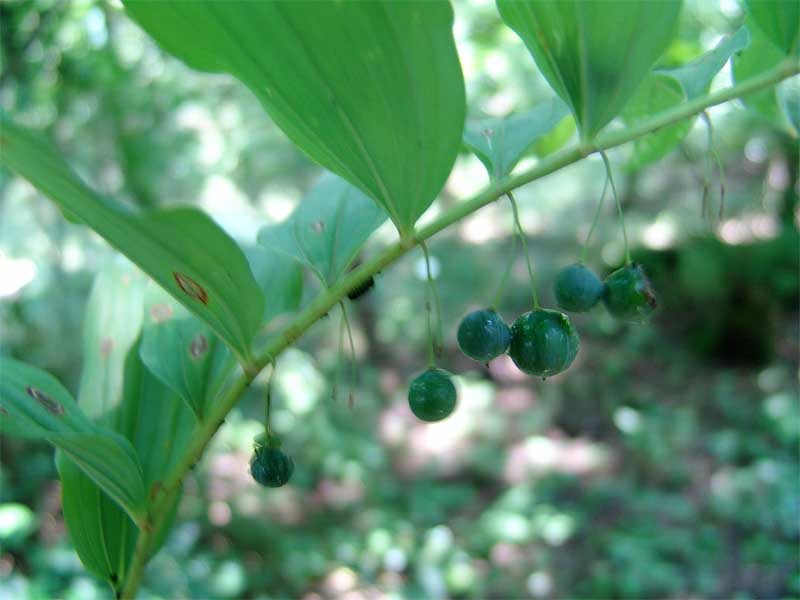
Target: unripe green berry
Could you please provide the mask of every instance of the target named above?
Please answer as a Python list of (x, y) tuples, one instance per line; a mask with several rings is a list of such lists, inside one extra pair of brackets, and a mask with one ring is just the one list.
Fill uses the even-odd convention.
[(292, 476), (294, 465), (292, 459), (280, 449), (280, 442), (274, 443), (271, 438), (269, 445), (256, 444), (253, 456), (250, 461), (250, 471), (253, 478), (260, 484), (267, 487), (280, 487), (286, 484)]
[(490, 309), (483, 309), (474, 311), (465, 316), (459, 326), (457, 334), (458, 345), (462, 352), (471, 359), (481, 362), (487, 362), (502, 354), (508, 349), (511, 338), (511, 332), (509, 327), (495, 311)]
[(611, 314), (620, 319), (638, 322), (645, 321), (657, 306), (656, 297), (649, 281), (641, 265), (634, 263), (629, 266), (625, 266), (610, 274), (605, 280), (606, 290), (604, 296), (604, 303)]
[(554, 283), (554, 291), (558, 306), (566, 311), (581, 312), (587, 311), (596, 305), (604, 295), (604, 284), (594, 273), (583, 264), (576, 263), (563, 268), (558, 274)]
[(456, 405), (457, 395), (450, 373), (442, 369), (430, 368), (414, 379), (409, 386), (408, 399), (410, 408), (416, 417), (423, 421), (432, 422), (442, 420), (452, 413)]
[(567, 369), (576, 357), (579, 346), (579, 338), (568, 317), (564, 314), (554, 310), (538, 309), (521, 315), (512, 326), (512, 338), (509, 354), (516, 366), (527, 374), (544, 377), (555, 375)]

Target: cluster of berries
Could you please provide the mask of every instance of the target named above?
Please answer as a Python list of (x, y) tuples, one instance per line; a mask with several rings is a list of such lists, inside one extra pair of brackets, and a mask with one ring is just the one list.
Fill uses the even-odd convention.
[[(473, 311), (464, 317), (458, 328), (457, 341), (462, 352), (475, 361), (486, 363), (507, 352), (515, 365), (526, 374), (545, 378), (566, 370), (578, 355), (579, 337), (568, 316), (560, 311), (536, 307), (517, 318), (510, 327), (492, 308)], [(575, 263), (561, 270), (555, 280), (554, 291), (558, 306), (569, 312), (586, 312), (602, 300), (611, 314), (617, 318), (640, 322), (645, 320), (656, 307), (655, 296), (641, 265), (631, 263), (615, 271), (602, 281), (582, 263)], [(439, 421), (452, 414), (457, 402), (457, 392), (450, 373), (443, 369), (431, 366), (410, 383), (408, 395), (409, 406), (415, 416), (426, 423)], [(273, 435), (261, 434), (256, 439), (250, 465), (251, 475), (260, 485), (279, 488), (288, 482), (294, 470), (293, 460), (281, 450), (281, 441)]]
[[(507, 352), (516, 366), (527, 374), (545, 378), (562, 372), (571, 365), (578, 353), (579, 337), (568, 316), (556, 310), (537, 308), (518, 317), (510, 328), (494, 309), (477, 310), (466, 315), (460, 323), (457, 334), (458, 345), (464, 354), (475, 361), (486, 363)], [(603, 281), (583, 264), (577, 263), (564, 268), (556, 277), (554, 289), (558, 307), (571, 312), (586, 312), (602, 300), (611, 314), (620, 319), (642, 322), (651, 314), (656, 305), (655, 295), (641, 266), (633, 263), (616, 270)], [(456, 404), (456, 392), (450, 373), (440, 368), (430, 368), (412, 381), (408, 396), (409, 405), (413, 413), (423, 421), (438, 421), (452, 413)]]

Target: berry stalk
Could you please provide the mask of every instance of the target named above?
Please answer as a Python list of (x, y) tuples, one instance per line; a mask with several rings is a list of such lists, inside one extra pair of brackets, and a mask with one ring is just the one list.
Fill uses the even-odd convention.
[(538, 310), (540, 307), (535, 282), (534, 273), (525, 234), (520, 221), (517, 205), (512, 192), (508, 191), (506, 194), (511, 204), (517, 233), (523, 248), (531, 285), (534, 309)]
[(612, 169), (608, 158), (604, 150), (600, 150), (600, 154), (604, 162), (607, 174), (607, 177), (610, 184), (615, 201), (620, 225), (622, 232), (624, 244), (625, 260), (625, 265), (629, 267), (632, 263), (630, 254), (627, 234), (621, 205), (615, 184), (613, 180)]

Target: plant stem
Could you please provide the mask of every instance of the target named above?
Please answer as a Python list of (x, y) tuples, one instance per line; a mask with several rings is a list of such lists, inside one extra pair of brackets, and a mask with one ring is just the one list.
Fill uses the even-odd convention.
[(271, 437), (272, 437), (271, 428), (271, 412), (272, 390), (272, 380), (274, 376), (276, 368), (276, 364), (274, 361), (270, 363), (272, 367), (266, 384), (264, 425), (265, 429), (266, 442), (268, 445)]
[[(428, 359), (429, 367), (435, 366), (435, 355), (438, 354), (437, 350), (443, 343), (443, 335), (441, 311), (439, 298), (436, 286), (433, 277), (431, 269), (431, 263), (428, 248), (424, 241), (420, 240), (419, 244), (423, 251), (426, 267), (427, 281), (428, 291), (427, 296), (428, 330), (430, 346)], [(433, 303), (435, 310), (436, 330), (435, 335), (431, 322), (431, 298), (433, 299)]]
[(353, 388), (357, 383), (357, 368), (354, 341), (348, 315), (344, 301), (340, 302), (343, 321), (349, 341), (350, 355), (350, 364), (351, 370), (350, 374), (351, 378), (349, 385), (348, 404), (351, 409), (354, 401)]
[(352, 271), (315, 299), (305, 308), (257, 354), (254, 369), (240, 370), (222, 396), (211, 406), (206, 419), (197, 425), (185, 454), (163, 481), (161, 492), (154, 500), (148, 512), (147, 527), (141, 530), (122, 593), (122, 598), (134, 598), (142, 580), (145, 565), (150, 556), (152, 541), (165, 522), (170, 500), (188, 471), (197, 463), (210, 440), (258, 373), (301, 336), (351, 291), (409, 251), (417, 244), (513, 190), (577, 162), (592, 153), (618, 146), (695, 115), (708, 108), (769, 87), (800, 72), (800, 62), (788, 59), (767, 72), (712, 94), (700, 97), (661, 113), (632, 127), (598, 136), (594, 144), (581, 143), (577, 146), (556, 152), (518, 175), (505, 177), (492, 183), (476, 195), (451, 207), (425, 226), (403, 237)]
[(534, 310), (539, 310), (540, 308), (535, 282), (534, 272), (528, 248), (526, 236), (521, 224), (517, 205), (512, 193), (509, 190), (506, 194), (511, 204), (516, 231), (522, 246), (530, 281)]
[(625, 265), (630, 266), (632, 262), (630, 254), (628, 240), (622, 208), (613, 178), (611, 166), (605, 151), (600, 150), (600, 154), (603, 160), (607, 173), (607, 177), (611, 187), (617, 210), (619, 223), (623, 236), (625, 259)]
[(712, 123), (707, 111), (703, 111), (700, 116), (706, 124), (707, 128), (707, 149), (704, 191), (703, 214), (705, 218), (707, 199), (707, 190), (711, 183), (712, 169), (712, 164), (711, 159), (713, 158), (717, 166), (720, 183), (720, 204), (718, 212), (718, 217), (720, 221), (723, 217), (724, 211), (725, 185), (725, 178), (723, 165), (714, 143)]
[(609, 179), (607, 176), (606, 178), (603, 189), (595, 211), (591, 225), (583, 246), (579, 262), (585, 265), (590, 241), (597, 225), (609, 184)]
[(513, 245), (511, 253), (497, 287), (491, 304), (489, 308), (492, 310), (496, 310), (506, 286), (516, 256), (516, 252), (519, 241), (517, 236), (513, 236)]

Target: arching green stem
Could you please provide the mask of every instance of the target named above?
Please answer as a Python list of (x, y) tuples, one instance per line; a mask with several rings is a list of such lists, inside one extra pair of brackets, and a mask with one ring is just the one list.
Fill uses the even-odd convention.
[[(331, 396), (334, 401), (338, 400), (338, 392), (343, 366), (344, 342), (344, 317), (339, 322), (338, 333), (337, 340), (338, 338), (336, 360), (334, 374), (334, 379), (331, 390)], [(344, 308), (342, 302), (339, 302), (340, 308), (344, 312)]]
[(348, 337), (350, 350), (350, 358), (351, 374), (350, 389), (348, 397), (348, 403), (351, 408), (354, 401), (353, 387), (357, 382), (357, 366), (354, 341), (348, 315), (344, 302), (340, 302), (340, 306), (342, 311), (342, 317), (345, 329)]
[(272, 391), (272, 382), (276, 369), (276, 364), (274, 360), (271, 363), (271, 370), (266, 383), (265, 406), (264, 423), (266, 442), (268, 443), (272, 436), (271, 425), (271, 413)]
[(604, 150), (600, 150), (600, 154), (603, 160), (606, 169), (607, 177), (611, 187), (617, 209), (620, 227), (622, 232), (624, 244), (625, 262), (626, 266), (630, 266), (632, 262), (630, 254), (628, 240), (623, 213), (619, 197), (613, 178), (610, 162)]
[(609, 179), (607, 175), (600, 198), (597, 204), (591, 225), (583, 246), (579, 262), (583, 265), (586, 261), (590, 241), (597, 225), (609, 185)]
[(505, 268), (497, 286), (493, 299), (490, 305), (490, 309), (496, 310), (504, 292), (515, 260), (519, 241), (515, 227), (515, 233), (513, 237), (513, 246)]
[(720, 203), (718, 211), (718, 217), (720, 220), (723, 218), (725, 202), (725, 176), (723, 164), (715, 146), (713, 134), (713, 128), (712, 123), (707, 111), (703, 111), (700, 115), (707, 127), (707, 149), (703, 204), (703, 214), (705, 217), (707, 210), (707, 204), (708, 188), (710, 184), (712, 176), (712, 157), (717, 166), (720, 185)]
[[(432, 274), (430, 257), (427, 245), (424, 240), (420, 240), (419, 244), (423, 251), (426, 266), (427, 280), (429, 290), (433, 300), (433, 305), (435, 312), (435, 327), (429, 326), (431, 337), (431, 342), (432, 350), (434, 355), (438, 354), (438, 349), (443, 345), (443, 334), (441, 310), (441, 306), (437, 288)], [(430, 300), (429, 302), (429, 317), (430, 315)]]
[(536, 288), (533, 268), (528, 248), (527, 241), (519, 216), (518, 208), (513, 194), (510, 191), (506, 194), (511, 204), (513, 213), (514, 222), (518, 236), (522, 246), (526, 261), (526, 264), (529, 275), (532, 293), (534, 307), (535, 311), (541, 309)]

